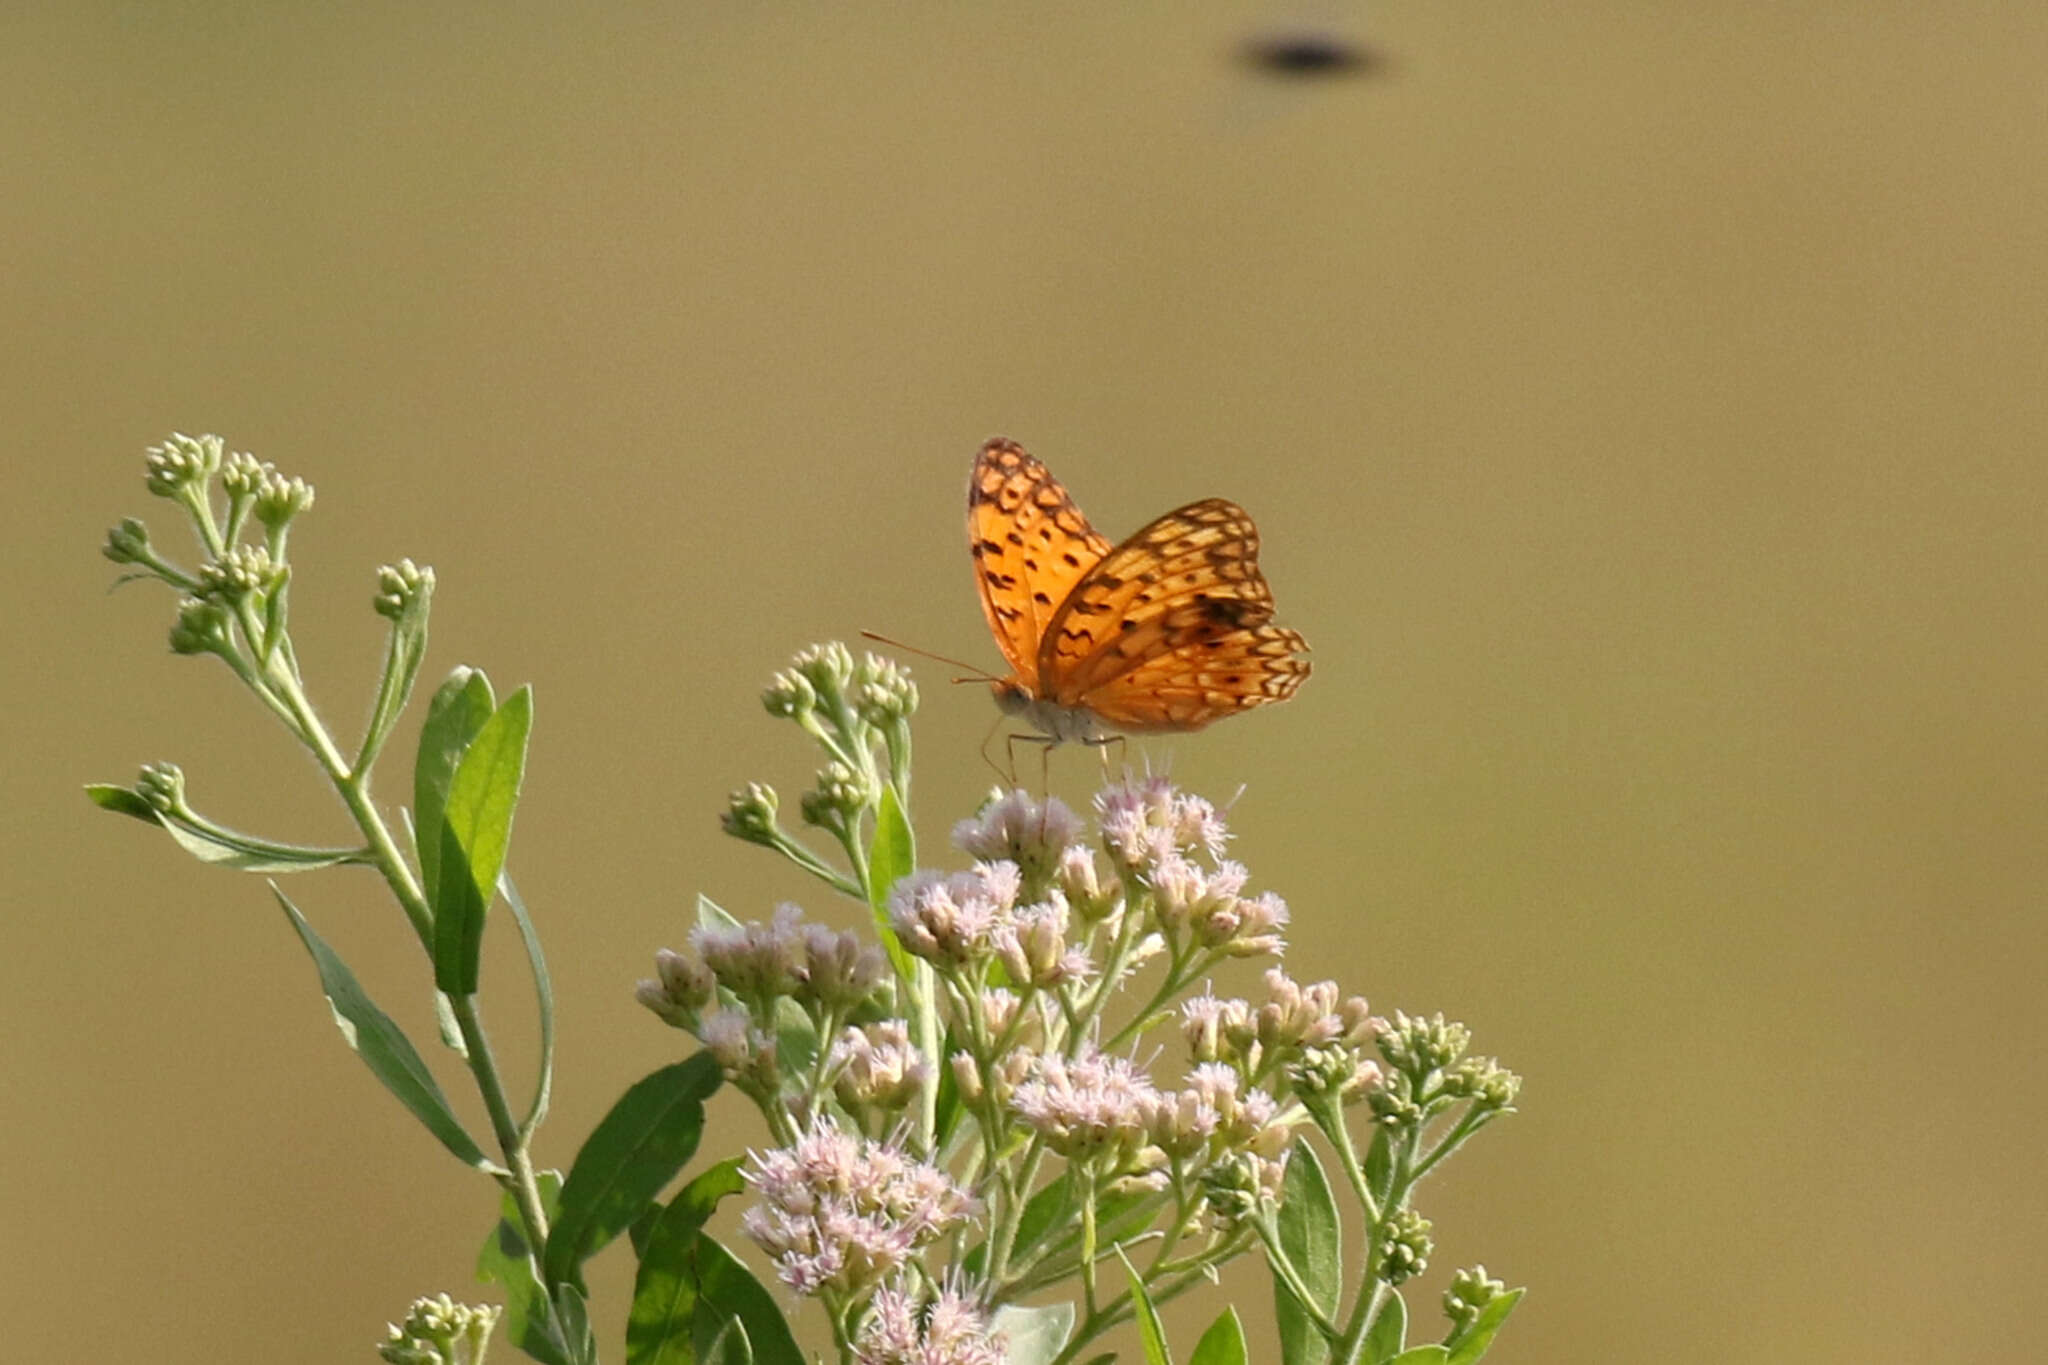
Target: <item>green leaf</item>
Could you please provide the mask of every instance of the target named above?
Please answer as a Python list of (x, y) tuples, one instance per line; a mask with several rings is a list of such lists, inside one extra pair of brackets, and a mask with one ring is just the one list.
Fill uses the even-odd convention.
[(888, 894), (898, 881), (915, 870), (915, 855), (913, 834), (892, 787), (884, 784), (876, 815), (876, 826), (868, 857), (868, 886), (870, 905), (876, 921), (880, 938), (900, 980), (910, 981), (915, 966), (914, 961), (903, 947), (889, 920), (887, 909)]
[(1363, 1358), (1366, 1365), (1378, 1365), (1399, 1355), (1404, 1348), (1407, 1319), (1405, 1303), (1398, 1291), (1390, 1290), (1374, 1315), (1365, 1336)]
[(131, 789), (112, 784), (95, 783), (86, 785), (84, 789), (88, 799), (101, 808), (130, 816), (151, 824), (160, 823), (156, 809)]
[(413, 827), (423, 886), (431, 895), (439, 883), (439, 834), (448, 791), (461, 757), (497, 705), (487, 676), (464, 665), (455, 668), (430, 701), (420, 736), (414, 774)]
[[(503, 1320), (505, 1338), (529, 1356), (548, 1365), (571, 1365), (569, 1347), (551, 1330), (547, 1294), (533, 1273), (533, 1260), (513, 1194), (507, 1190), (501, 1201), (501, 1216), (482, 1246), (476, 1268), (478, 1281), (501, 1285), (506, 1295)], [(541, 1172), (537, 1181), (543, 1209), (552, 1218), (558, 1206), (562, 1179), (556, 1172)]]
[(347, 1043), (394, 1096), (458, 1159), (478, 1169), (491, 1170), (494, 1166), (466, 1132), (428, 1068), (401, 1028), (374, 1004), (346, 964), (316, 932), (274, 883), (270, 888), (312, 958), (336, 1024)]
[(740, 922), (710, 899), (700, 893), (697, 898), (696, 907), (696, 916), (699, 927), (716, 930), (733, 930), (741, 927)]
[(753, 1356), (750, 1341), (743, 1325), (737, 1318), (729, 1318), (702, 1354), (703, 1365), (752, 1365)]
[(555, 1284), (571, 1282), (582, 1262), (632, 1223), (695, 1152), (703, 1128), (703, 1100), (718, 1088), (722, 1074), (715, 1058), (701, 1052), (689, 1059), (657, 1070), (631, 1087), (602, 1119), (577, 1154), (563, 1188), (560, 1213), (553, 1223), (544, 1253), (544, 1278)]
[(1115, 1250), (1126, 1271), (1131, 1294), (1133, 1309), (1147, 1365), (1172, 1365), (1163, 1325), (1143, 1281), (1119, 1245)]
[(1449, 1351), (1447, 1365), (1473, 1365), (1481, 1359), (1504, 1323), (1526, 1292), (1525, 1288), (1517, 1288), (1490, 1300), (1469, 1330), (1457, 1336)]
[(426, 839), (440, 848), (437, 882), (430, 887), (435, 915), (435, 974), (437, 987), (453, 995), (473, 994), (477, 988), (478, 967), (485, 916), (503, 868), (522, 779), (532, 716), (532, 690), (523, 686), (483, 723), (460, 760), (449, 786), (439, 832), (423, 825)]
[(1393, 1358), (1387, 1365), (1448, 1365), (1449, 1352), (1442, 1344), (1430, 1344), (1413, 1348)]
[(821, 1047), (830, 1045), (820, 1038), (816, 1021), (792, 997), (782, 996), (776, 999), (774, 1007), (774, 1022), (778, 1065), (787, 1075), (807, 1075), (813, 1070)]
[[(1282, 1193), (1277, 1212), (1279, 1246), (1298, 1274), (1303, 1285), (1325, 1317), (1335, 1314), (1342, 1294), (1340, 1222), (1331, 1189), (1319, 1158), (1304, 1140), (1295, 1142), (1283, 1180)], [(1291, 1365), (1324, 1365), (1331, 1357), (1331, 1345), (1306, 1307), (1299, 1302), (1287, 1285), (1275, 1276), (1275, 1312), (1283, 1359)]]
[(774, 1297), (730, 1251), (701, 1231), (696, 1239), (700, 1301), (725, 1316), (737, 1319), (745, 1328), (753, 1359), (761, 1365), (808, 1365), (808, 1360), (796, 1341)]
[(500, 889), (506, 897), (527, 954), (534, 980), (539, 1014), (539, 1060), (535, 1093), (526, 1118), (518, 1127), (522, 1136), (529, 1136), (546, 1116), (550, 1101), (554, 1060), (554, 1003), (550, 977), (538, 936), (526, 907), (508, 873), (500, 878)]
[(1006, 1304), (993, 1315), (992, 1328), (1006, 1337), (1008, 1343), (1006, 1365), (1047, 1365), (1057, 1358), (1071, 1334), (1075, 1318), (1075, 1307), (1070, 1301), (1031, 1307)]
[[(965, 1112), (957, 1076), (951, 1065), (938, 1068), (938, 1088), (934, 1111), (934, 1132), (933, 1145), (936, 1150), (944, 1150), (951, 1139), (960, 1119)], [(945, 1031), (944, 1043), (938, 1055), (950, 1059), (960, 1050), (954, 1031), (949, 1024)]]
[(554, 1298), (561, 1339), (568, 1343), (568, 1353), (573, 1365), (597, 1365), (596, 1343), (588, 1321), (586, 1296), (578, 1285), (565, 1283), (556, 1286)]
[(700, 1308), (697, 1247), (698, 1233), (721, 1199), (741, 1190), (740, 1159), (731, 1157), (698, 1176), (663, 1209), (649, 1227), (638, 1270), (627, 1328), (627, 1365), (693, 1365), (696, 1350), (694, 1332)]
[(1247, 1365), (1247, 1346), (1242, 1326), (1233, 1307), (1226, 1307), (1201, 1337), (1190, 1359), (1190, 1365)]
[(133, 790), (109, 784), (89, 784), (84, 788), (89, 800), (101, 808), (149, 823), (165, 831), (183, 850), (203, 863), (263, 874), (282, 874), (323, 868), (364, 860), (362, 850), (321, 848), (278, 844), (217, 826), (199, 827), (159, 811)]
[(1392, 1143), (1392, 1130), (1384, 1125), (1376, 1125), (1373, 1140), (1369, 1146), (1363, 1169), (1369, 1187), (1375, 1198), (1382, 1206), (1382, 1212), (1392, 1212), (1384, 1207), (1391, 1191), (1393, 1176)]

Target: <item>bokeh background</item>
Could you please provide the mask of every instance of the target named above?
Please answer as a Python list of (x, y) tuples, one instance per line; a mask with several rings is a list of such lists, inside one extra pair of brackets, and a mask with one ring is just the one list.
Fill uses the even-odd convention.
[[(77, 788), (176, 758), (203, 810), (280, 837), (338, 841), (345, 825), (311, 768), (216, 666), (167, 654), (168, 594), (112, 582), (98, 542), (122, 514), (174, 525), (140, 487), (140, 451), (171, 430), (217, 431), (319, 487), (294, 541), (298, 630), (316, 694), (344, 732), (364, 715), (381, 635), (368, 606), (375, 565), (408, 554), (439, 570), (430, 679), (463, 660), (538, 690), (539, 720), (513, 861), (550, 945), (563, 1016), (558, 1097), (541, 1156), (560, 1165), (613, 1097), (680, 1047), (630, 996), (702, 890), (744, 915), (817, 892), (715, 826), (727, 790), (752, 777), (801, 790), (809, 756), (754, 697), (793, 648), (867, 627), (992, 664), (958, 521), (968, 459), (991, 432), (1023, 439), (1117, 535), (1180, 501), (1228, 494), (1258, 514), (1283, 618), (1313, 640), (1317, 675), (1292, 704), (1133, 752), (1235, 805), (1238, 855), (1294, 905), (1296, 971), (1336, 975), (1386, 1009), (1447, 1010), (1526, 1077), (1523, 1106), (1425, 1192), (1440, 1248), (1418, 1304), (1473, 1260), (1532, 1291), (1497, 1351), (1502, 1363), (2027, 1359), (2048, 1229), (2042, 1126), (2048, 561), (2048, 10), (2030, 0), (1544, 7), (1453, 0), (1305, 9), (1205, 4), (11, 5), (0, 11), (0, 405), (8, 426), (6, 714), (0, 1291), (10, 1359), (358, 1362), (415, 1293), (464, 1292), (495, 1193), (424, 1137), (337, 1042), (302, 951), (255, 878), (199, 867), (141, 827), (90, 810)], [(366, 876), (332, 872), (290, 888), (393, 1011), (426, 1032), (425, 976), (398, 917)], [(923, 666), (918, 816), (928, 853), (985, 788), (986, 697)], [(1369, 46), (1378, 60), (1345, 78), (1284, 81), (1243, 62), (1240, 43), (1293, 27)], [(506, 953), (486, 1005), (515, 1067), (530, 1054), (529, 1005)], [(598, 1263), (598, 1318), (615, 1359), (628, 1272), (618, 1249)], [(1053, 789), (1085, 799), (1095, 760), (1063, 752)], [(1225, 1283), (1265, 1323), (1261, 1271)], [(1215, 1299), (1169, 1318), (1183, 1351)]]

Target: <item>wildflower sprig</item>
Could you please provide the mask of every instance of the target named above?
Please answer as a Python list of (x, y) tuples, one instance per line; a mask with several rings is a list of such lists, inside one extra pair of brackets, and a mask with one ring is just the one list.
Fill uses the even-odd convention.
[[(872, 856), (909, 784), (886, 756), (909, 751), (907, 728), (889, 745), (848, 725), (860, 689), (892, 667), (825, 645), (802, 654), (764, 694), (770, 713), (796, 719), (828, 757), (803, 817), (841, 842), (843, 871), (779, 828), (773, 792), (755, 783), (735, 797), (725, 825), (876, 910), (887, 956), (860, 950), (786, 905), (767, 922), (742, 925), (704, 901), (687, 952), (663, 951), (639, 998), (663, 1019), (696, 1035), (762, 1113), (777, 1145), (742, 1172), (759, 1199), (743, 1225), (791, 1291), (821, 1303), (843, 1360), (974, 1361), (995, 1342), (1024, 1365), (1067, 1365), (1107, 1330), (1209, 1280), (1227, 1260), (1256, 1252), (1273, 1268), (1287, 1360), (1388, 1362), (1405, 1349), (1406, 1315), (1398, 1290), (1432, 1255), (1431, 1225), (1408, 1204), (1416, 1183), (1513, 1100), (1517, 1081), (1495, 1064), (1467, 1058), (1459, 1025), (1375, 1017), (1363, 999), (1270, 967), (1260, 997), (1218, 996), (1211, 975), (1226, 962), (1284, 954), (1289, 907), (1226, 855), (1230, 832), (1218, 808), (1157, 778), (1129, 778), (1102, 791), (1087, 818), (1056, 798), (999, 790), (951, 832), (965, 867), (913, 869)], [(1340, 1224), (1312, 1131), (1360, 1199), (1363, 1252), (1351, 1290), (1333, 1279)], [(1520, 1291), (1477, 1292), (1446, 1301), (1454, 1338), (1474, 1361)], [(836, 1014), (819, 1003), (819, 961), (862, 960), (861, 993)], [(973, 1217), (943, 1217), (871, 1194), (913, 1169), (929, 1197)], [(1161, 1038), (1176, 1023), (1189, 1065), (1177, 1080), (1155, 1076)]]
[[(1300, 981), (1281, 968), (1290, 908), (1231, 857), (1224, 813), (1158, 777), (1115, 781), (1080, 811), (1053, 797), (998, 790), (950, 831), (958, 857), (920, 866), (910, 820), (913, 682), (896, 663), (830, 643), (803, 651), (762, 696), (815, 746), (819, 766), (789, 825), (774, 789), (752, 782), (732, 795), (723, 826), (862, 905), (862, 930), (836, 929), (790, 904), (745, 923), (703, 898), (682, 948), (660, 950), (637, 999), (697, 1049), (631, 1084), (582, 1144), (565, 1175), (541, 1169), (531, 1150), (552, 1093), (553, 995), (534, 922), (504, 870), (533, 714), (526, 689), (500, 700), (481, 672), (456, 668), (425, 709), (407, 809), (387, 814), (370, 782), (424, 661), (434, 573), (405, 559), (377, 571), (372, 607), (389, 624), (383, 666), (360, 741), (347, 753), (311, 703), (291, 633), (292, 525), (315, 504), (312, 487), (212, 437), (174, 436), (146, 456), (146, 486), (183, 513), (198, 553), (182, 566), (133, 518), (108, 533), (106, 556), (180, 595), (169, 639), (176, 655), (216, 657), (316, 759), (361, 835), (344, 848), (301, 845), (234, 831), (198, 811), (178, 764), (146, 764), (131, 787), (89, 787), (94, 802), (159, 827), (204, 862), (273, 874), (352, 864), (374, 868), (396, 900), (431, 972), (442, 1043), (474, 1084), (491, 1140), (473, 1139), (420, 1052), (291, 901), (276, 893), (349, 1045), (444, 1149), (497, 1184), (497, 1210), (476, 1269), (504, 1292), (502, 1307), (422, 1298), (378, 1350), (404, 1365), (478, 1365), (492, 1331), (545, 1365), (598, 1365), (582, 1263), (616, 1238), (638, 1261), (626, 1336), (627, 1365), (684, 1360), (797, 1365), (813, 1360), (756, 1274), (705, 1229), (723, 1199), (751, 1192), (739, 1230), (789, 1293), (819, 1306), (839, 1365), (1074, 1365), (1119, 1323), (1135, 1323), (1147, 1365), (1171, 1365), (1157, 1305), (1208, 1282), (1233, 1258), (1255, 1255), (1271, 1269), (1281, 1343), (1258, 1357), (1332, 1365), (1473, 1365), (1522, 1296), (1476, 1266), (1452, 1276), (1441, 1340), (1410, 1349), (1404, 1289), (1436, 1256), (1436, 1229), (1411, 1202), (1415, 1189), (1481, 1128), (1512, 1110), (1521, 1082), (1440, 1015), (1380, 1017), (1332, 981)], [(525, 947), (539, 1008), (539, 1061), (529, 1097), (516, 1104), (483, 1026), (481, 936), (502, 900)], [(770, 1138), (759, 1152), (713, 1151), (672, 1191), (707, 1135), (706, 1100), (726, 1084), (760, 1111)], [(1225, 1309), (1195, 1351), (1202, 1365), (1242, 1365), (1252, 1357), (1235, 1313)], [(1263, 985), (1242, 997), (1220, 993), (1214, 973), (1236, 960), (1264, 963)], [(1359, 1206), (1349, 1280), (1336, 1189)]]

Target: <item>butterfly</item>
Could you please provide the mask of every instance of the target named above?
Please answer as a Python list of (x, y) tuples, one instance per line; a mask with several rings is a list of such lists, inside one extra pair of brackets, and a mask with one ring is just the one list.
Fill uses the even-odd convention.
[(995, 700), (1004, 713), (1021, 717), (1052, 744), (1070, 740), (1101, 744), (1118, 732), (1197, 731), (1218, 718), (1291, 697), (1311, 671), (1302, 635), (1271, 623), (1274, 597), (1257, 564), (1258, 531), (1246, 511), (1225, 499), (1203, 499), (1163, 515), (1115, 546), (1095, 530), (1048, 468), (1013, 441), (997, 438), (982, 446), (968, 488), (968, 529), (983, 612), (1012, 673), (991, 683)]

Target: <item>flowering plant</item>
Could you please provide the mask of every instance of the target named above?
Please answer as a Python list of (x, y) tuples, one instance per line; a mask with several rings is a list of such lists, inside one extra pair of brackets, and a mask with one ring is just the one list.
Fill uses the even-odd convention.
[[(96, 803), (157, 825), (201, 860), (273, 875), (345, 864), (373, 866), (397, 899), (431, 969), (443, 1044), (469, 1073), (491, 1122), (492, 1154), (466, 1132), (421, 1054), (274, 882), (274, 896), (308, 951), (345, 1040), (448, 1151), (498, 1184), (503, 1203), (477, 1268), (504, 1293), (501, 1308), (422, 1298), (380, 1349), (389, 1362), (480, 1362), (499, 1322), (513, 1346), (550, 1365), (593, 1365), (599, 1355), (581, 1263), (624, 1233), (639, 1263), (624, 1345), (632, 1364), (809, 1360), (784, 1308), (814, 1303), (836, 1360), (864, 1365), (1100, 1365), (1103, 1334), (1130, 1322), (1147, 1365), (1172, 1360), (1157, 1309), (1248, 1254), (1271, 1270), (1280, 1359), (1317, 1365), (1467, 1365), (1480, 1359), (1521, 1296), (1475, 1266), (1451, 1278), (1439, 1340), (1415, 1345), (1403, 1289), (1432, 1255), (1431, 1225), (1412, 1205), (1417, 1186), (1477, 1131), (1513, 1108), (1519, 1078), (1468, 1050), (1467, 1030), (1438, 1016), (1380, 1018), (1332, 982), (1303, 983), (1273, 965), (1251, 999), (1217, 994), (1212, 974), (1230, 959), (1278, 959), (1289, 910), (1228, 857), (1223, 813), (1155, 776), (1110, 782), (1085, 817), (1055, 797), (999, 790), (951, 832), (962, 866), (920, 867), (909, 820), (915, 685), (898, 664), (831, 644), (803, 651), (763, 694), (767, 710), (800, 726), (825, 758), (799, 819), (828, 844), (783, 826), (775, 791), (755, 783), (733, 795), (723, 826), (864, 906), (870, 931), (837, 930), (790, 905), (744, 924), (701, 897), (685, 951), (661, 950), (638, 999), (699, 1048), (630, 1086), (558, 1176), (531, 1155), (551, 1087), (553, 1003), (539, 935), (504, 866), (533, 712), (525, 688), (500, 701), (480, 671), (458, 667), (427, 705), (403, 838), (370, 792), (371, 775), (421, 667), (434, 575), (405, 561), (380, 571), (376, 609), (391, 622), (384, 668), (364, 736), (349, 756), (309, 702), (290, 637), (287, 531), (313, 490), (210, 438), (178, 437), (148, 453), (148, 488), (182, 508), (198, 534), (201, 568), (178, 567), (130, 519), (109, 534), (107, 556), (182, 591), (172, 649), (216, 656), (314, 755), (364, 837), (357, 847), (307, 848), (229, 830), (193, 809), (175, 766), (147, 765), (133, 788), (91, 786)], [(481, 934), (500, 899), (522, 936), (540, 1008), (542, 1050), (529, 1102), (515, 1109), (482, 1023)], [(681, 1181), (708, 1132), (706, 1102), (725, 1086), (759, 1110), (772, 1145), (755, 1153), (723, 1152)], [(705, 1226), (721, 1200), (749, 1196), (739, 1227), (785, 1291), (776, 1294)], [(1235, 1310), (1225, 1307), (1187, 1358), (1201, 1365), (1252, 1359)], [(1355, 1205), (1357, 1257), (1347, 1277), (1337, 1188)]]

